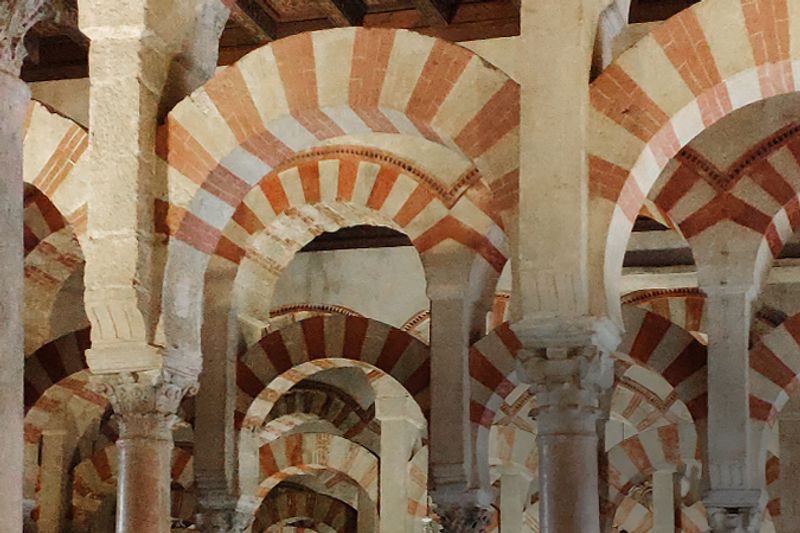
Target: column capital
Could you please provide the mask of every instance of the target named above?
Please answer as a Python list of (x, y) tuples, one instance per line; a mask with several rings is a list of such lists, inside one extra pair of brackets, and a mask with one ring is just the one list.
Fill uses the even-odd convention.
[(198, 386), (195, 379), (164, 371), (150, 371), (146, 372), (123, 373), (103, 376), (92, 376), (93, 388), (108, 398), (120, 424), (120, 437), (125, 438), (154, 438), (172, 441), (171, 430), (178, 418), (176, 414), (180, 403), (186, 394), (195, 395)]
[(46, 0), (6, 0), (0, 4), (0, 70), (16, 76), (20, 73), (23, 61), (27, 55), (24, 43), (25, 34), (37, 23), (42, 20), (52, 12), (52, 4)]
[(457, 493), (446, 491), (436, 491), (432, 496), (434, 501), (432, 505), (434, 514), (438, 517), (443, 533), (483, 533), (491, 517), (489, 506), (478, 504), (475, 492)]

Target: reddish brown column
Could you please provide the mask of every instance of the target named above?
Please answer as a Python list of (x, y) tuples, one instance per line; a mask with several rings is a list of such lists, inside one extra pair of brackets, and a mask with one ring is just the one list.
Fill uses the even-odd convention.
[(156, 413), (129, 413), (119, 415), (120, 434), (117, 444), (119, 452), (116, 532), (121, 533), (169, 533), (171, 529), (170, 512), (170, 482), (171, 458), (173, 443), (171, 431), (172, 425), (172, 415), (164, 415)]
[(94, 377), (96, 388), (106, 395), (111, 403), (120, 427), (117, 445), (119, 452), (117, 499), (116, 533), (169, 533), (171, 529), (170, 490), (171, 481), (172, 429), (178, 418), (176, 414), (180, 401), (188, 392), (196, 393), (196, 383), (189, 379), (183, 379), (163, 371), (154, 371)]

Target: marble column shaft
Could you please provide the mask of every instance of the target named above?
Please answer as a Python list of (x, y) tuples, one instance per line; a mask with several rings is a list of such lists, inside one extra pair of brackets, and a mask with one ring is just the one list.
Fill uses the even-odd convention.
[(170, 508), (171, 459), (173, 444), (171, 432), (173, 415), (156, 413), (125, 413), (118, 416), (120, 434), (116, 444), (119, 451), (116, 532), (121, 533), (169, 533), (171, 529)]

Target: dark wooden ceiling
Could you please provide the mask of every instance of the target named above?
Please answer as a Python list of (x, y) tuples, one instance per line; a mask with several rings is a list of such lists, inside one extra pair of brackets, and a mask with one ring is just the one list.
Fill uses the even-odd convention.
[[(220, 65), (231, 64), (253, 49), (273, 40), (301, 32), (343, 26), (353, 26), (406, 28), (453, 41), (462, 41), (519, 35), (519, 0), (237, 0), (220, 42)], [(73, 5), (56, 24), (38, 25), (29, 35), (28, 42), (31, 53), (23, 68), (22, 77), (27, 81), (37, 81), (84, 77), (88, 76), (88, 41), (75, 27), (77, 21), (75, 0), (65, 0)], [(642, 22), (665, 19), (697, 0), (632, 0), (631, 22)]]

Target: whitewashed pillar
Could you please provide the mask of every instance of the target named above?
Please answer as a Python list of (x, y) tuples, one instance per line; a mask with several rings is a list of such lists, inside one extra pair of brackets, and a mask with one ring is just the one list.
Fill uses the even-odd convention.
[(676, 504), (676, 477), (674, 469), (661, 469), (653, 473), (652, 480), (653, 516), (653, 524), (652, 533), (675, 533), (676, 521), (675, 522)]
[(762, 483), (757, 479), (756, 454), (752, 447), (751, 423), (749, 413), (749, 338), (753, 286), (727, 284), (703, 285), (701, 279), (701, 288), (707, 296), (705, 312), (708, 326), (708, 452), (709, 490), (704, 498), (714, 533), (723, 533), (735, 531), (759, 531), (758, 505)]
[(425, 426), (423, 421), (415, 419), (411, 413), (409, 402), (413, 402), (412, 398), (404, 396), (396, 397), (381, 396), (376, 399), (376, 418), (380, 421), (381, 429), (380, 470), (380, 533), (413, 533), (413, 524), (408, 512), (408, 501), (409, 493), (408, 464), (412, 457), (414, 446), (421, 438), (421, 433)]
[(515, 465), (503, 465), (501, 469), (500, 488), (500, 533), (517, 533), (522, 531), (525, 510), (529, 500), (529, 491), (532, 479), (530, 473)]

